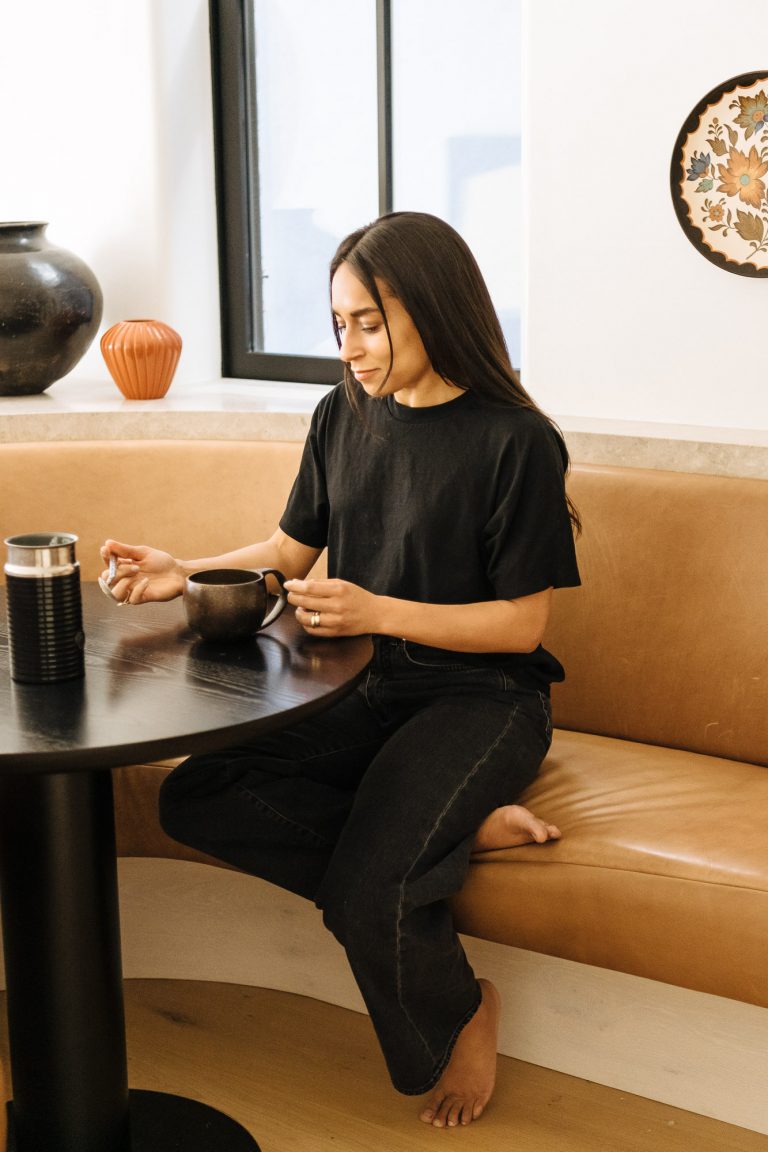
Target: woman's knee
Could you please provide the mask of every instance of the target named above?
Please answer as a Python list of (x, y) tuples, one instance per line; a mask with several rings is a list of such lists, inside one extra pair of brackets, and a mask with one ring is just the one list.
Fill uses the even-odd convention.
[(220, 789), (223, 776), (221, 760), (210, 756), (190, 758), (174, 769), (161, 783), (158, 798), (158, 813), (161, 826), (168, 835), (177, 838), (176, 834), (185, 828), (189, 820), (189, 814), (193, 811), (215, 791)]

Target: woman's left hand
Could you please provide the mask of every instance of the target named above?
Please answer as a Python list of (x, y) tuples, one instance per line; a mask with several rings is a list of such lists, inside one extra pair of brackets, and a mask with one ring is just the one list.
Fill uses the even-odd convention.
[(293, 579), (285, 582), (285, 587), (288, 592), (288, 602), (296, 607), (296, 618), (307, 633), (320, 637), (350, 636), (368, 634), (376, 631), (376, 608), (379, 598), (358, 585), (339, 579), (313, 579), (305, 580)]

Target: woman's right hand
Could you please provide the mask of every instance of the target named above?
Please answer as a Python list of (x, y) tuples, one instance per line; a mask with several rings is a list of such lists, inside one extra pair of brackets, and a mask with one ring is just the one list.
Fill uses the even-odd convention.
[[(143, 603), (170, 600), (184, 593), (185, 575), (178, 561), (168, 553), (144, 546), (136, 546), (109, 539), (100, 548), (101, 558), (108, 565), (111, 556), (117, 557), (117, 568), (115, 577), (110, 586), (111, 593), (117, 602), (135, 605)], [(108, 569), (102, 573), (102, 579), (107, 581)]]

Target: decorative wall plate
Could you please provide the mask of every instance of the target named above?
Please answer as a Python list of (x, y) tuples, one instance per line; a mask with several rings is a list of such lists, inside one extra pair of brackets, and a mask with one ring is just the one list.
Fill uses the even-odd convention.
[(673, 201), (680, 224), (691, 242), (707, 259), (730, 272), (755, 277), (768, 277), (768, 75), (767, 71), (744, 74), (726, 81), (706, 95), (691, 112), (678, 135), (671, 164), (671, 188)]

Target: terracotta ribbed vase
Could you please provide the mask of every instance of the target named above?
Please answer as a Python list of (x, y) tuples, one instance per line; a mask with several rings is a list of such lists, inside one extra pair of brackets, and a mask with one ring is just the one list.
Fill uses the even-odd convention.
[(175, 330), (161, 321), (150, 319), (135, 319), (119, 322), (106, 331), (101, 339), (101, 351), (112, 378), (127, 399), (142, 400), (162, 398), (168, 391), (176, 369), (182, 346), (182, 339)]

